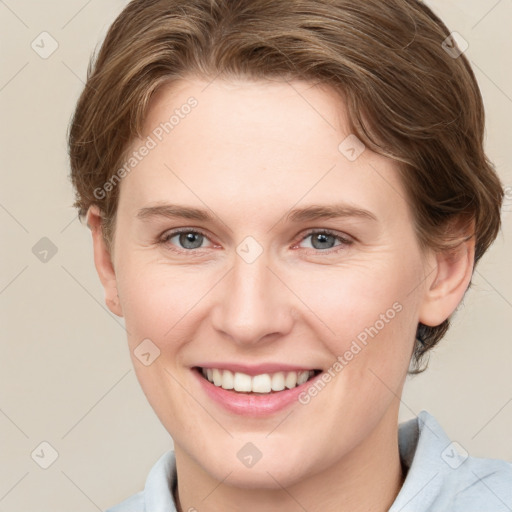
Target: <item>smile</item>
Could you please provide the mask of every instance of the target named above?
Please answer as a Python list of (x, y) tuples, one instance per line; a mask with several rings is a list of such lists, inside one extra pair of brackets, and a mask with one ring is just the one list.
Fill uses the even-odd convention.
[(212, 364), (197, 366), (190, 368), (199, 386), (198, 392), (204, 395), (212, 405), (224, 411), (238, 416), (265, 417), (279, 412), (298, 404), (300, 394), (322, 377), (322, 370), (310, 370), (303, 368), (286, 367), (286, 365), (268, 364), (252, 367), (241, 365), (230, 364), (230, 369), (216, 367)]
[(200, 368), (202, 376), (215, 386), (227, 390), (231, 390), (240, 393), (248, 393), (267, 394), (279, 392), (288, 389), (293, 389), (305, 383), (320, 373), (320, 370), (290, 371), (280, 371), (273, 373), (264, 373), (252, 376), (241, 372), (233, 372), (227, 369), (209, 368)]

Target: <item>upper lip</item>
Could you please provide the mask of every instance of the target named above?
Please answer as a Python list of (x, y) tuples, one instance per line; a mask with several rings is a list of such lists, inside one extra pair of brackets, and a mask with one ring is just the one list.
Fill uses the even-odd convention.
[(317, 370), (319, 369), (309, 366), (295, 365), (280, 363), (263, 363), (255, 365), (242, 364), (238, 363), (216, 362), (203, 362), (194, 366), (205, 369), (212, 368), (210, 369), (228, 370), (234, 373), (238, 372), (253, 376), (267, 373), (287, 372), (296, 371), (296, 372)]

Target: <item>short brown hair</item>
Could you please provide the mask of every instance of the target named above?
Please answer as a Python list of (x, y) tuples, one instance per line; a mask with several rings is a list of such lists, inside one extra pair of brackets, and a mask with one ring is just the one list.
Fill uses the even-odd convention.
[[(141, 134), (150, 99), (159, 87), (185, 77), (195, 76), (210, 81), (219, 76), (223, 78), (300, 80), (326, 85), (339, 94), (347, 106), (351, 131), (373, 151), (397, 160), (401, 176), (415, 220), (416, 231), (421, 245), (443, 251), (462, 241), (449, 226), (462, 219), (474, 226), (468, 236), (475, 236), (475, 264), (498, 235), (503, 188), (492, 164), (483, 152), (484, 108), (477, 81), (466, 57), (449, 51), (450, 32), (443, 22), (419, 0), (132, 0), (111, 26), (96, 59), (91, 58), (86, 86), (79, 99), (69, 133), (69, 150), (72, 181), (76, 191), (75, 205), (82, 219), (91, 204), (98, 205), (102, 213), (102, 228), (107, 246), (112, 249), (119, 188), (114, 186), (102, 198), (95, 194), (114, 174), (123, 161), (129, 144)], [(419, 323), (411, 373), (419, 373), (423, 356), (447, 333), (449, 319), (433, 328)]]

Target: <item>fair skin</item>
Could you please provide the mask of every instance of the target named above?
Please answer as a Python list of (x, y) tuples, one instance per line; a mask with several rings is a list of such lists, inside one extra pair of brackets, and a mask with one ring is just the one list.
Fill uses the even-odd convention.
[[(353, 163), (340, 153), (338, 146), (349, 134), (343, 104), (326, 89), (301, 82), (237, 82), (215, 79), (210, 85), (194, 78), (161, 90), (152, 101), (145, 123), (145, 137), (193, 95), (199, 104), (122, 180), (112, 255), (108, 252), (101, 235), (99, 209), (90, 207), (87, 219), (93, 235), (95, 262), (111, 311), (125, 318), (130, 350), (137, 377), (152, 407), (175, 442), (180, 510), (217, 511), (383, 511), (391, 506), (403, 482), (397, 442), (399, 400), (409, 365), (417, 324), (438, 325), (454, 311), (470, 282), (473, 257), (473, 242), (467, 242), (449, 256), (421, 251), (395, 162), (366, 149)], [(228, 410), (205, 393), (193, 368), (206, 361), (246, 364), (290, 364), (326, 372), (360, 334), (397, 302), (402, 307), (307, 405), (295, 401), (279, 411), (254, 417)], [(161, 202), (207, 210), (211, 220), (155, 216), (139, 219), (136, 213)], [(343, 203), (351, 215), (293, 221), (286, 216), (292, 209)], [(147, 367), (134, 356), (134, 349), (147, 337), (160, 349), (160, 357)], [(159, 245), (162, 235), (177, 227), (204, 234), (192, 248), (175, 235)], [(237, 253), (237, 247), (249, 235), (264, 251), (250, 264)], [(263, 455), (251, 468), (242, 464), (236, 453), (249, 442)], [(328, 229), (335, 234), (317, 243), (311, 233)], [(353, 215), (353, 209), (365, 210), (373, 216)], [(139, 148), (144, 139), (133, 142), (133, 149)]]

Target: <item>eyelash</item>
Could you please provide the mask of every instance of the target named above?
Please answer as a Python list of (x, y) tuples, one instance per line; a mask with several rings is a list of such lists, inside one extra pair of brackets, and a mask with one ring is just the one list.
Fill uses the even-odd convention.
[(315, 254), (328, 255), (340, 252), (340, 251), (344, 250), (354, 242), (352, 240), (333, 231), (326, 229), (320, 229), (314, 230), (314, 229), (308, 231), (302, 235), (298, 241), (293, 243), (294, 249), (297, 245), (313, 235), (319, 235), (319, 234), (331, 236), (341, 243), (333, 248), (323, 250), (321, 249), (309, 248), (305, 248), (308, 252), (309, 255), (312, 251)]
[[(329, 249), (324, 250), (312, 248), (306, 248), (307, 250), (312, 251), (318, 254), (330, 254), (339, 252), (354, 243), (352, 240), (328, 229), (322, 229), (320, 230), (311, 230), (306, 233), (296, 242), (294, 242), (293, 247), (307, 238), (316, 234), (322, 234), (332, 236), (341, 243), (340, 244)], [(169, 244), (169, 240), (182, 233), (190, 233), (199, 234), (208, 239), (208, 235), (199, 229), (183, 228), (170, 231), (164, 233), (158, 241), (159, 244), (165, 246), (170, 250), (180, 253), (189, 253), (189, 254), (201, 252), (203, 248), (193, 249), (181, 249), (173, 247)]]

